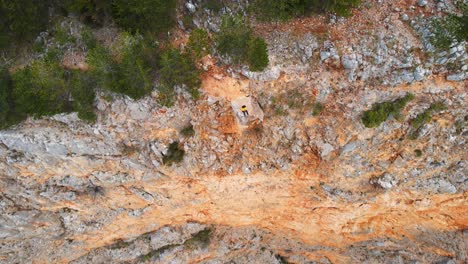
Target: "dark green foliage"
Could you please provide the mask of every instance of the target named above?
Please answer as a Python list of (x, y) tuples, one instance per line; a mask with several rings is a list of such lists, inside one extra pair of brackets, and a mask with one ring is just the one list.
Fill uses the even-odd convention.
[(172, 88), (175, 85), (186, 85), (189, 91), (194, 99), (198, 99), (199, 95), (198, 88), (201, 82), (199, 75), (199, 70), (196, 68), (195, 63), (191, 57), (187, 54), (182, 54), (179, 50), (171, 48), (162, 53), (160, 60), (160, 69), (159, 71), (163, 84), (168, 86)]
[(428, 123), (432, 118), (432, 114), (430, 110), (426, 110), (411, 120), (411, 125), (416, 129), (420, 128), (423, 124)]
[(114, 64), (111, 58), (110, 52), (100, 45), (95, 44), (97, 45), (88, 50), (86, 59), (88, 64), (90, 68), (91, 74), (95, 76), (98, 87), (108, 89), (110, 89), (112, 81), (112, 74), (114, 70)]
[(199, 59), (209, 53), (210, 44), (210, 40), (208, 34), (205, 30), (201, 29), (197, 29), (193, 30), (190, 36), (188, 41), (187, 48), (188, 53), (196, 59)]
[(70, 74), (69, 86), (73, 99), (73, 107), (75, 111), (77, 111), (80, 118), (89, 122), (94, 122), (96, 119), (96, 115), (94, 112), (95, 90), (96, 82), (94, 78), (89, 73), (85, 72), (76, 71), (72, 71)]
[(201, 231), (200, 231), (194, 235), (189, 239), (185, 241), (184, 245), (188, 248), (193, 250), (194, 249), (198, 247), (206, 247), (209, 243), (211, 239), (212, 234), (212, 230), (211, 228), (207, 228)]
[(289, 264), (289, 263), (286, 258), (278, 254), (276, 256), (275, 254), (275, 258), (279, 261), (280, 264)]
[(240, 17), (224, 17), (221, 26), (220, 31), (215, 38), (217, 51), (224, 55), (229, 55), (232, 59), (234, 63), (248, 63), (251, 71), (261, 71), (268, 65), (269, 59), (268, 61), (267, 45), (263, 39), (252, 35), (252, 31), (246, 22)]
[(320, 102), (315, 102), (313, 108), (313, 116), (317, 116), (318, 115), (323, 111), (324, 107)]
[(49, 17), (48, 6), (50, 1), (46, 0), (2, 0), (0, 3), (0, 50), (5, 49), (15, 43), (32, 42), (39, 32), (43, 31), (47, 28)]
[(117, 24), (126, 30), (133, 32), (139, 32), (143, 33), (148, 32), (157, 33), (163, 33), (169, 30), (173, 25), (175, 20), (176, 0), (112, 0), (112, 11), (113, 17)]
[(223, 8), (224, 4), (223, 3), (222, 4), (223, 0), (203, 0), (202, 2), (202, 6), (207, 9), (211, 10), (217, 13), (218, 12)]
[(172, 86), (168, 86), (168, 85), (163, 84), (157, 87), (159, 92), (158, 95), (158, 102), (162, 105), (167, 107), (171, 107), (174, 105), (175, 101), (175, 94), (174, 89)]
[(197, 28), (196, 27), (193, 22), (193, 20), (194, 18), (192, 13), (191, 13), (184, 15), (182, 18), (182, 22), (185, 29), (191, 30), (195, 28)]
[(11, 77), (7, 69), (4, 69), (0, 68), (0, 128), (3, 128), (7, 123), (8, 116), (10, 112), (11, 108), (11, 101), (12, 84)]
[(339, 16), (344, 16), (346, 17), (351, 15), (351, 10), (356, 7), (360, 4), (361, 0), (313, 0), (313, 7), (318, 9), (320, 5), (323, 5), (322, 10), (324, 10), (327, 12), (334, 13)]
[(334, 13), (340, 16), (349, 16), (353, 7), (359, 6), (360, 0), (277, 0), (273, 1), (267, 0), (254, 0), (250, 8), (257, 18), (264, 21), (285, 21), (297, 17), (309, 15), (315, 13), (322, 13), (327, 12)]
[(180, 142), (176, 141), (170, 144), (167, 152), (166, 155), (163, 156), (163, 160), (162, 160), (164, 165), (170, 166), (174, 163), (180, 163), (183, 159), (185, 152), (184, 150), (179, 147), (179, 143)]
[(66, 12), (71, 13), (75, 13), (79, 15), (81, 21), (98, 26), (102, 26), (110, 17), (111, 11), (111, 0), (66, 0), (61, 2), (61, 6)]
[(224, 55), (228, 55), (232, 58), (235, 63), (238, 63), (244, 61), (246, 57), (246, 48), (249, 41), (251, 37), (251, 29), (245, 22), (242, 18), (238, 17), (224, 17), (221, 25), (220, 32), (216, 36), (216, 47), (219, 52)]
[(433, 20), (432, 24), (434, 35), (431, 40), (431, 41), (437, 48), (442, 49), (448, 49), (454, 40), (455, 39), (459, 41), (468, 41), (468, 4), (460, 3), (458, 6), (462, 14), (461, 16), (453, 14), (449, 14), (443, 18)]
[(16, 111), (37, 117), (56, 114), (62, 112), (67, 112), (70, 110), (69, 93), (64, 78), (64, 72), (57, 62), (49, 62), (46, 60), (39, 60), (34, 62), (30, 65), (16, 71), (12, 76), (14, 83), (13, 95)]
[(362, 118), (363, 123), (366, 127), (371, 128), (379, 126), (382, 122), (386, 121), (389, 116), (391, 115), (397, 119), (401, 118), (401, 110), (405, 107), (408, 102), (414, 98), (414, 97), (411, 93), (407, 93), (404, 97), (391, 102), (386, 102), (374, 104), (371, 109), (364, 112)]
[(307, 2), (311, 2), (313, 1), (297, 0), (277, 0), (273, 1), (267, 0), (255, 0), (252, 4), (251, 9), (255, 14), (258, 19), (266, 21), (279, 20), (288, 20), (295, 17), (301, 16), (306, 14), (307, 8)]
[(416, 149), (414, 152), (416, 156), (417, 157), (421, 157), (422, 155), (422, 151), (420, 149)]
[(119, 93), (125, 94), (134, 99), (139, 99), (146, 95), (151, 91), (152, 87), (150, 76), (151, 69), (145, 59), (144, 52), (144, 45), (129, 35), (123, 35), (122, 38), (118, 58), (112, 57), (108, 50), (97, 44), (94, 48), (89, 50), (87, 56), (87, 61), (90, 65), (90, 69), (99, 87), (104, 88)]
[(111, 90), (116, 92), (125, 94), (134, 99), (142, 98), (150, 92), (152, 87), (151, 81), (149, 76), (150, 68), (145, 63), (139, 52), (140, 52), (139, 47), (131, 47), (122, 52), (122, 58), (120, 62), (114, 64), (114, 70), (112, 76), (112, 81)]
[[(0, 126), (3, 128), (18, 123), (28, 116), (39, 117), (52, 115), (65, 112), (77, 111), (79, 117), (89, 122), (95, 121), (96, 117), (93, 106), (95, 95), (96, 80), (88, 73), (77, 71), (67, 71), (60, 67), (59, 62), (59, 54), (52, 50), (42, 59), (34, 61), (29, 65), (23, 68), (16, 70), (12, 75), (12, 82), (4, 82), (9, 84), (1, 87), (10, 87), (7, 97), (8, 106), (9, 108), (6, 121)], [(2, 77), (2, 82), (7, 79)]]
[(248, 42), (247, 61), (250, 67), (251, 72), (252, 71), (261, 71), (268, 66), (269, 61), (268, 54), (267, 45), (265, 41), (261, 38), (259, 37), (252, 37)]
[(423, 125), (431, 121), (432, 117), (432, 115), (436, 112), (437, 112), (441, 111), (445, 109), (445, 105), (441, 102), (437, 102), (432, 104), (431, 105), (428, 109), (419, 114), (413, 119), (410, 122), (414, 130), (413, 131), (410, 135), (410, 139), (415, 139), (418, 137), (420, 129)]
[(184, 137), (191, 137), (195, 135), (195, 131), (192, 124), (190, 124), (190, 125), (182, 129), (180, 132)]
[(146, 262), (152, 260), (158, 259), (164, 252), (178, 246), (178, 244), (171, 244), (162, 247), (155, 250), (150, 251), (149, 253), (140, 257), (140, 259), (142, 262)]

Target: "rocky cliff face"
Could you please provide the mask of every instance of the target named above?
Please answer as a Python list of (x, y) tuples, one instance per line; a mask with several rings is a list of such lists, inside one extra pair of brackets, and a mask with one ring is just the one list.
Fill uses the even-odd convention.
[[(161, 107), (151, 97), (136, 101), (120, 97), (111, 102), (100, 97), (97, 103), (99, 118), (95, 125), (87, 125), (72, 114), (37, 120), (29, 120), (17, 127), (0, 132), (0, 263), (381, 263), (464, 263), (468, 260), (467, 230), (468, 221), (467, 192), (467, 97), (466, 66), (449, 73), (461, 75), (456, 83), (444, 75), (444, 65), (434, 63), (435, 57), (425, 52), (424, 39), (403, 20), (417, 18), (422, 12), (438, 12), (434, 3), (411, 7), (405, 1), (369, 2), (368, 9), (359, 11), (350, 19), (331, 24), (324, 18), (297, 20), (279, 26), (260, 24), (255, 28), (269, 40), (270, 66), (264, 73), (253, 73), (240, 68), (219, 68), (214, 64), (204, 65), (203, 99), (193, 103), (181, 90), (177, 105), (171, 108)], [(376, 128), (365, 128), (360, 120), (361, 114), (375, 103), (399, 98), (409, 91), (416, 96), (404, 109), (402, 120), (391, 118)], [(249, 128), (239, 127), (230, 102), (247, 94), (257, 99), (264, 113), (262, 125)], [(440, 101), (447, 106), (419, 130), (416, 139), (409, 139), (413, 129), (409, 121), (432, 104)], [(169, 145), (177, 140), (186, 153), (182, 163), (166, 166), (161, 163)], [(454, 60), (466, 65), (465, 43), (458, 56), (452, 55)], [(179, 131), (191, 124), (196, 132), (192, 137), (183, 136)], [(323, 112), (316, 109), (318, 102), (323, 106)]]

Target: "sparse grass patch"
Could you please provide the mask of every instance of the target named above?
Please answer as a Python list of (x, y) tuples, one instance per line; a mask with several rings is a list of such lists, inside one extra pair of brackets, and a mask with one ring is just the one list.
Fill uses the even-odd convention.
[(314, 105), (306, 94), (305, 94), (298, 88), (293, 88), (286, 91), (281, 92), (271, 97), (270, 102), (271, 100), (271, 108), (275, 115), (282, 116), (288, 114), (288, 109), (298, 111), (304, 113), (311, 111), (314, 107)]
[(320, 113), (324, 110), (324, 105), (319, 102), (315, 102), (313, 106), (313, 110), (312, 114), (313, 116), (317, 116), (321, 114)]
[(207, 228), (201, 231), (200, 231), (184, 242), (184, 246), (192, 250), (198, 247), (207, 247), (211, 239), (212, 234), (212, 230), (211, 228)]
[(464, 119), (457, 120), (455, 123), (455, 127), (456, 131), (457, 134), (461, 134), (465, 128), (468, 124), (468, 116), (467, 114), (464, 118)]
[(140, 256), (140, 260), (143, 262), (145, 262), (157, 259), (165, 252), (179, 245), (175, 244), (169, 244), (171, 245), (167, 245), (155, 250), (150, 251), (149, 253), (144, 255)]

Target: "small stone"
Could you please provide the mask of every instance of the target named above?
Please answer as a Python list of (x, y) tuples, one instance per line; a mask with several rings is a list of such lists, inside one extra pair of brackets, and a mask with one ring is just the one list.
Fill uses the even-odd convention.
[(195, 5), (190, 2), (187, 2), (185, 6), (186, 6), (186, 7), (190, 13), (194, 13), (196, 10), (196, 9)]
[(462, 72), (463, 73), (452, 74), (447, 76), (447, 81), (462, 81), (466, 79), (466, 74)]
[(386, 173), (381, 176), (376, 178), (371, 179), (370, 182), (372, 184), (377, 185), (387, 190), (393, 188), (398, 182), (394, 177), (393, 175), (389, 173)]
[(323, 61), (327, 59), (331, 56), (330, 52), (320, 52), (320, 57), (322, 62)]
[(456, 47), (452, 47), (451, 49), (450, 47), (449, 54), (453, 54), (457, 52), (458, 50), (458, 48)]
[(401, 17), (402, 20), (404, 21), (408, 21), (409, 20), (409, 16), (407, 14), (403, 14)]
[(426, 71), (423, 68), (419, 66), (419, 68), (418, 66), (414, 72), (413, 71), (414, 80), (417, 81), (421, 81), (425, 79), (425, 75)]
[(344, 55), (342, 58), (342, 64), (345, 69), (352, 70), (356, 69), (358, 66), (358, 62), (356, 59), (355, 53), (351, 55)]
[(426, 6), (428, 2), (425, 0), (418, 0), (417, 5), (418, 3), (418, 6), (422, 7)]

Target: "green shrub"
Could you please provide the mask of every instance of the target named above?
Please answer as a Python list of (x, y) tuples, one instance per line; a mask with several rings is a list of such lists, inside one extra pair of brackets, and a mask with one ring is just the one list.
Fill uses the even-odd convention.
[(261, 71), (267, 67), (269, 62), (267, 46), (266, 42), (261, 38), (259, 37), (252, 37), (248, 42), (247, 60), (251, 71)]
[(0, 1), (0, 50), (8, 48), (11, 45), (15, 43), (31, 42), (36, 37), (38, 33), (46, 29), (49, 21), (49, 14), (48, 10), (49, 2), (48, 0), (9, 0), (7, 1)]
[(417, 150), (414, 150), (416, 157), (421, 157), (422, 155), (422, 151), (419, 149), (415, 149)]
[(149, 73), (151, 70), (145, 63), (141, 56), (136, 54), (137, 50), (132, 48), (123, 52), (121, 62), (114, 65), (114, 73), (112, 76), (112, 81), (111, 90), (116, 92), (125, 94), (134, 99), (138, 99), (143, 97), (151, 91), (152, 85)]
[(434, 34), (430, 41), (439, 49), (448, 49), (452, 43), (455, 39), (459, 41), (468, 41), (468, 4), (464, 3), (459, 3), (458, 6), (462, 13), (462, 17), (454, 14), (449, 14), (443, 18), (432, 20), (432, 26)]
[(195, 131), (193, 125), (191, 124), (181, 130), (180, 133), (185, 137), (191, 137), (195, 135)]
[(323, 111), (324, 107), (320, 102), (315, 102), (313, 106), (313, 116), (317, 116), (318, 115)]
[(88, 51), (87, 60), (91, 71), (99, 87), (110, 90), (114, 92), (125, 94), (134, 99), (138, 99), (148, 94), (152, 89), (152, 84), (150, 76), (151, 69), (146, 60), (144, 50), (144, 46), (142, 42), (129, 34), (121, 34), (119, 42), (115, 48), (119, 56), (112, 57), (108, 50), (98, 44), (93, 48)]
[(215, 36), (216, 48), (221, 54), (230, 56), (234, 63), (248, 63), (251, 71), (261, 71), (267, 66), (269, 61), (268, 57), (267, 46), (265, 42), (262, 38), (253, 36), (252, 31), (248, 24), (240, 17), (224, 17), (221, 25), (220, 32)]
[(414, 97), (411, 93), (407, 93), (404, 97), (391, 102), (386, 102), (374, 104), (371, 109), (364, 112), (362, 118), (361, 118), (363, 123), (367, 128), (371, 128), (379, 126), (382, 122), (386, 121), (389, 116), (391, 115), (397, 119), (401, 119), (401, 110), (405, 107), (408, 102), (414, 98)]
[(106, 89), (111, 89), (112, 81), (112, 73), (114, 72), (115, 68), (114, 62), (112, 60), (109, 51), (100, 45), (96, 44), (93, 48), (89, 49), (87, 53), (86, 60), (89, 66), (89, 69), (92, 75), (94, 76), (97, 83), (98, 87)]
[(197, 29), (193, 30), (189, 38), (187, 46), (187, 50), (195, 59), (199, 59), (209, 53), (210, 41), (208, 34), (205, 30), (201, 29)]
[(210, 242), (212, 234), (212, 229), (210, 228), (204, 228), (206, 229), (200, 231), (184, 242), (184, 246), (192, 250), (198, 247), (206, 247)]
[(179, 147), (179, 143), (180, 142), (176, 141), (170, 144), (167, 152), (166, 155), (164, 155), (162, 160), (164, 165), (170, 166), (174, 163), (180, 163), (183, 159), (185, 152), (184, 150)]
[(57, 24), (54, 29), (53, 35), (54, 37), (55, 42), (61, 45), (64, 45), (70, 43), (76, 43), (76, 38), (73, 37), (67, 30), (68, 30), (66, 26), (64, 27), (59, 24)]
[(163, 84), (157, 87), (159, 92), (158, 95), (158, 102), (162, 105), (167, 107), (171, 107), (174, 105), (175, 101), (175, 95), (174, 88), (175, 87), (164, 84)]
[(360, 4), (360, 0), (277, 0), (273, 1), (267, 0), (254, 0), (250, 8), (250, 9), (259, 20), (268, 21), (283, 21), (302, 16), (309, 15), (313, 13), (321, 13), (328, 12), (337, 14), (339, 16), (350, 16), (352, 8), (356, 7)]
[(445, 105), (444, 104), (440, 102), (436, 102), (436, 103), (431, 104), (431, 106), (411, 120), (410, 122), (413, 128), (413, 132), (409, 135), (410, 139), (415, 139), (419, 136), (419, 132), (422, 126), (432, 120), (432, 115), (436, 112), (437, 112), (441, 111), (445, 109)]
[(179, 50), (171, 48), (162, 53), (160, 60), (160, 67), (159, 71), (162, 83), (167, 86), (172, 87), (175, 85), (186, 85), (193, 98), (196, 99), (199, 97), (198, 88), (201, 82), (199, 75), (199, 70), (196, 68), (195, 63), (191, 57), (187, 54), (182, 54)]
[(257, 18), (264, 21), (281, 20), (288, 20), (292, 18), (300, 16), (305, 15), (307, 8), (307, 2), (311, 2), (313, 1), (297, 0), (277, 0), (273, 1), (267, 0), (254, 0), (252, 4), (251, 9), (255, 14)]
[(111, 5), (112, 1), (104, 0), (66, 0), (61, 2), (61, 7), (68, 13), (74, 13), (79, 15), (81, 21), (88, 24), (92, 24), (98, 26), (103, 26), (107, 19), (109, 19), (111, 12)]
[(220, 11), (223, 7), (224, 6), (222, 2), (222, 0), (203, 0), (202, 3), (203, 8), (205, 8), (213, 11), (216, 13)]
[(112, 15), (117, 24), (126, 30), (133, 32), (139, 32), (143, 33), (146, 32), (163, 33), (167, 31), (174, 25), (176, 9), (176, 0), (112, 0)]
[(5, 125), (7, 122), (8, 115), (10, 111), (10, 105), (9, 98), (11, 94), (12, 86), (11, 77), (7, 69), (1, 69), (0, 67), (0, 128), (2, 128), (4, 123)]
[(246, 56), (246, 48), (251, 37), (251, 29), (245, 22), (242, 18), (238, 17), (224, 17), (221, 25), (220, 32), (216, 36), (216, 47), (219, 52), (224, 55), (228, 55), (232, 58), (235, 63), (239, 63), (245, 60)]
[(73, 107), (75, 111), (77, 111), (80, 118), (89, 122), (94, 122), (96, 119), (96, 115), (94, 112), (95, 90), (96, 82), (94, 78), (88, 73), (75, 70), (70, 73), (71, 75), (69, 82), (69, 86), (73, 99)]
[(67, 112), (70, 110), (69, 93), (64, 78), (64, 72), (57, 62), (49, 62), (45, 60), (37, 60), (30, 65), (16, 71), (12, 76), (14, 82), (13, 95), (16, 111), (22, 113), (38, 117), (46, 115), (51, 115), (63, 112)]
[(356, 7), (360, 4), (361, 0), (334, 0), (328, 1), (317, 0), (313, 1), (310, 1), (315, 3), (313, 5), (316, 9), (319, 5), (323, 4), (322, 9), (323, 10), (327, 12), (335, 13), (337, 15), (346, 17), (351, 15), (351, 10)]

